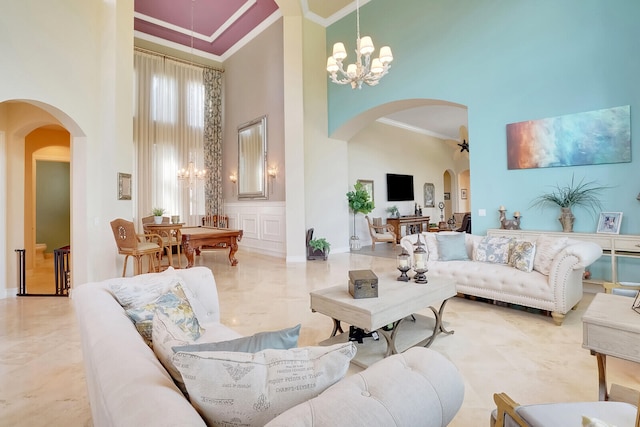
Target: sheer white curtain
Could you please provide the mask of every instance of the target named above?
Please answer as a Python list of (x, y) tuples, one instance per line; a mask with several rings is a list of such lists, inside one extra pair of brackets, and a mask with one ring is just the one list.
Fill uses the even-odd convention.
[(204, 180), (178, 180), (177, 173), (178, 169), (187, 168), (190, 160), (197, 169), (204, 169), (204, 85), (202, 68), (178, 62), (161, 56), (134, 51), (134, 97), (136, 104), (134, 108), (134, 139), (136, 170), (134, 174), (137, 200), (137, 220), (149, 215), (154, 207), (165, 208), (166, 216), (179, 215), (182, 222), (188, 225), (197, 225), (198, 218), (205, 212)]

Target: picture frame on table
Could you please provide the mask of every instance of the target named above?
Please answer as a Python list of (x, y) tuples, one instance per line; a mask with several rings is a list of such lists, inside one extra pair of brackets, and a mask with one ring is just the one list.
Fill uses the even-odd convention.
[(623, 213), (621, 212), (601, 212), (599, 218), (597, 226), (596, 233), (615, 234), (619, 234)]
[(118, 200), (131, 200), (132, 190), (131, 174), (123, 173), (118, 173)]
[(468, 195), (467, 193), (467, 189), (463, 188), (462, 190), (461, 188), (461, 199), (467, 199)]
[(374, 202), (374, 181), (372, 180), (365, 180), (359, 179), (356, 181), (364, 186), (362, 187), (366, 190), (370, 197), (372, 202)]

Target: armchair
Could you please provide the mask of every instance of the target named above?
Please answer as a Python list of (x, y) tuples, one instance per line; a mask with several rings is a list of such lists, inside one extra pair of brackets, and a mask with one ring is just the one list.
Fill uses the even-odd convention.
[(622, 427), (640, 427), (640, 413), (635, 405), (624, 402), (605, 401), (589, 402), (574, 402), (519, 405), (505, 393), (496, 393), (493, 398), (498, 408), (492, 412), (490, 423), (490, 427), (525, 427), (548, 426), (601, 426), (605, 424), (597, 424), (594, 420), (599, 420), (607, 425)]
[(372, 241), (372, 250), (375, 250), (375, 242), (392, 242), (395, 246), (397, 243), (395, 231), (393, 225), (389, 224), (381, 224), (381, 218), (374, 218), (373, 223), (369, 217), (365, 216), (368, 226)]

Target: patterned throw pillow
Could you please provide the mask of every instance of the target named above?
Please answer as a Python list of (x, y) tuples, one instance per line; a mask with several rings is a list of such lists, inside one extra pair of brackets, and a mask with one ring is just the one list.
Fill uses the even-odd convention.
[(149, 345), (152, 341), (152, 320), (157, 310), (165, 315), (185, 333), (188, 338), (193, 341), (200, 337), (203, 331), (185, 294), (182, 284), (177, 284), (173, 289), (157, 298), (156, 300), (140, 307), (126, 310), (127, 315), (132, 319), (140, 333)]
[(536, 240), (536, 252), (534, 262), (533, 269), (545, 275), (549, 275), (552, 262), (556, 255), (567, 245), (568, 239), (564, 237), (560, 238), (542, 234)]
[(133, 277), (128, 277), (113, 281), (109, 286), (111, 292), (125, 310), (139, 307), (152, 302), (172, 288), (178, 283), (179, 279), (174, 269), (171, 267), (160, 273), (152, 273), (144, 274)]
[(349, 342), (330, 346), (303, 347), (286, 350), (266, 350), (255, 353), (227, 352), (178, 352), (173, 357), (174, 364), (181, 372), (192, 404), (210, 426), (263, 426), (274, 418), (292, 407), (317, 396), (327, 388), (343, 378), (356, 351), (355, 343)]
[(474, 259), (477, 261), (500, 264), (508, 264), (509, 260), (509, 255), (512, 238), (499, 236), (485, 236), (476, 246), (474, 253)]
[(509, 258), (509, 265), (522, 271), (531, 272), (533, 267), (536, 249), (535, 243), (524, 240), (513, 240), (510, 251)]

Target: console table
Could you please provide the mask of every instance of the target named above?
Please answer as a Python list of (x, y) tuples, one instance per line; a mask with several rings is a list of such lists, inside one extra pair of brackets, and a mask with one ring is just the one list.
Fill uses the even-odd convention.
[(588, 349), (597, 358), (599, 382), (599, 400), (607, 400), (626, 401), (633, 404), (637, 404), (637, 394), (626, 387), (612, 384), (611, 393), (607, 390), (606, 371), (606, 357), (610, 356), (640, 363), (640, 315), (632, 310), (633, 298), (617, 295), (597, 293), (583, 316), (583, 348)]
[[(618, 283), (617, 258), (621, 257), (636, 258), (640, 261), (640, 235), (618, 235), (594, 233), (571, 233), (547, 231), (517, 230), (488, 229), (486, 235), (500, 235), (532, 240), (543, 234), (558, 237), (567, 237), (573, 239), (592, 242), (600, 245), (603, 250), (603, 255), (610, 256), (611, 264), (611, 276), (610, 280), (606, 280), (614, 283)], [(586, 280), (583, 282), (603, 285), (605, 280)]]
[(401, 226), (405, 226), (406, 234), (413, 234), (428, 230), (430, 216), (409, 215), (393, 218), (387, 218), (387, 224), (393, 225), (396, 235), (397, 243), (399, 243), (402, 236)]

